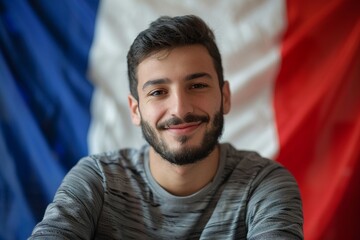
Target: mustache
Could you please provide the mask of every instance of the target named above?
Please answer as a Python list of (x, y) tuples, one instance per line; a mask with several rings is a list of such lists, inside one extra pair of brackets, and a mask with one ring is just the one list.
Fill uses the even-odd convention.
[(185, 123), (200, 122), (198, 121), (207, 123), (210, 120), (208, 116), (204, 116), (191, 114), (187, 114), (183, 119), (177, 117), (173, 117), (158, 124), (157, 127), (158, 129), (163, 130), (167, 128), (167, 126), (173, 125), (177, 125)]

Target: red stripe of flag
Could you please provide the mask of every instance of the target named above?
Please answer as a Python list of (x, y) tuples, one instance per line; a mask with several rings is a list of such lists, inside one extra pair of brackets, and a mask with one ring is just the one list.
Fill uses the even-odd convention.
[[(305, 239), (350, 239), (357, 236), (356, 219), (360, 213), (359, 201), (360, 197), (359, 186), (352, 185), (353, 181), (360, 182), (360, 37), (360, 2), (356, 0), (320, 0), (316, 1), (306, 0), (301, 1), (287, 0), (288, 27), (283, 40), (281, 52), (282, 58), (282, 64), (275, 86), (274, 105), (280, 148), (277, 160), (285, 165), (295, 176), (300, 186), (304, 205), (305, 226)], [(354, 206), (343, 206), (345, 202)]]

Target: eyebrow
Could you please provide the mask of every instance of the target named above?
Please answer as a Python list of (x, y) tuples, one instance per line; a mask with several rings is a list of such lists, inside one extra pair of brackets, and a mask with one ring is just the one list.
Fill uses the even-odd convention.
[(207, 73), (203, 72), (201, 72), (197, 73), (191, 74), (185, 77), (185, 81), (186, 79), (187, 81), (195, 79), (204, 77), (207, 78), (212, 79), (211, 75)]
[(157, 85), (161, 84), (170, 83), (170, 79), (166, 78), (162, 78), (158, 79), (150, 80), (144, 83), (142, 88), (143, 90), (147, 87), (153, 85)]
[[(158, 78), (160, 79), (156, 79), (150, 80), (148, 81), (143, 84), (142, 89), (143, 90), (149, 86), (153, 85), (157, 85), (162, 84), (169, 83), (171, 82), (169, 78)], [(203, 72), (201, 72), (197, 73), (191, 74), (185, 77), (185, 80), (188, 81), (193, 80), (199, 78), (205, 77), (206, 78), (212, 79), (211, 75), (207, 73)]]

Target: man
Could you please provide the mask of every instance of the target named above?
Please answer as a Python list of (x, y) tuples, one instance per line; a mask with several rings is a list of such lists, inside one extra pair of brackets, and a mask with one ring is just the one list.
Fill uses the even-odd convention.
[(295, 181), (288, 171), (275, 162), (261, 157), (257, 153), (236, 150), (229, 144), (219, 144), (218, 140), (221, 135), (223, 127), (223, 115), (230, 111), (230, 91), (228, 82), (224, 81), (221, 59), (213, 33), (203, 21), (195, 16), (189, 15), (171, 18), (163, 16), (152, 23), (149, 28), (139, 34), (130, 48), (128, 55), (128, 71), (131, 94), (128, 98), (133, 123), (142, 127), (143, 135), (149, 144), (139, 149), (126, 149), (87, 157), (81, 160), (68, 174), (57, 192), (53, 202), (48, 206), (43, 220), (36, 226), (30, 239), (42, 238), (77, 239), (284, 239), (303, 239), (302, 228), (303, 221), (300, 195)]

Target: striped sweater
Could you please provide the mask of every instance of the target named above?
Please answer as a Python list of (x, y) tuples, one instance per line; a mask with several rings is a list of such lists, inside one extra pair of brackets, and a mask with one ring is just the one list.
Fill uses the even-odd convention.
[(260, 157), (257, 153), (245, 151), (238, 151), (229, 144), (221, 144), (220, 164), (213, 181), (196, 193), (185, 197), (180, 197), (172, 195), (159, 186), (151, 174), (148, 160), (149, 146), (145, 145), (140, 150), (128, 149), (89, 156), (80, 160), (76, 166), (68, 173), (58, 190), (52, 203), (47, 207), (44, 218), (35, 228), (30, 239), (303, 239), (302, 227), (303, 221), (301, 200), (297, 184), (291, 174), (284, 168), (276, 162)]

